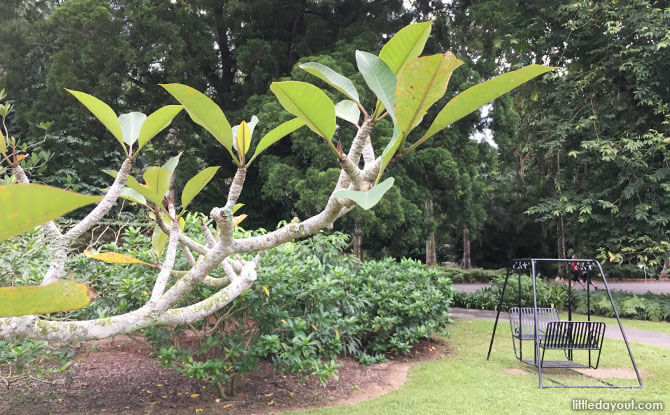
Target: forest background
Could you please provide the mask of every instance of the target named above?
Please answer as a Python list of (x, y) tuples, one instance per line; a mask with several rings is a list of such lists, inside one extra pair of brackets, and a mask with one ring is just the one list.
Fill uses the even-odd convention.
[[(93, 118), (65, 92), (64, 87), (91, 93), (122, 112), (139, 111), (148, 113), (170, 101), (158, 83), (179, 82), (207, 92), (233, 121), (258, 116), (260, 133), (289, 118), (268, 90), (270, 82), (289, 78), (313, 82), (297, 65), (308, 60), (323, 63), (364, 86), (351, 58), (356, 50), (376, 50), (396, 31), (412, 21), (435, 20), (425, 53), (451, 50), (467, 63), (455, 72), (444, 99), (497, 74), (532, 63), (556, 66), (561, 69), (496, 100), (491, 106), (454, 124), (389, 170), (397, 182), (374, 210), (357, 209), (336, 223), (336, 229), (353, 235), (351, 249), (358, 257), (418, 257), (430, 264), (446, 261), (500, 268), (509, 257), (567, 257), (573, 254), (642, 266), (654, 276), (670, 265), (670, 10), (665, 2), (646, 0), (608, 1), (441, 1), (267, 0), (244, 1), (224, 0), (4, 0), (0, 5), (0, 86), (9, 96), (0, 110), (7, 113), (8, 130), (25, 144), (26, 164), (37, 181), (87, 193), (105, 187), (109, 177), (102, 171), (114, 165), (116, 145)], [(272, 147), (249, 174), (245, 186), (246, 229), (274, 228), (279, 221), (292, 217), (307, 218), (322, 209), (340, 169), (305, 131), (297, 131), (281, 146)], [(196, 211), (224, 198), (235, 170), (224, 152), (183, 117), (177, 118), (165, 138), (170, 145), (147, 146), (133, 174), (182, 152), (177, 187), (207, 165), (222, 165), (222, 170), (191, 207)], [(126, 205), (109, 225), (123, 225), (137, 213)], [(344, 141), (353, 135), (353, 126), (341, 125), (336, 135)], [(10, 171), (0, 170), (0, 183), (11, 181)], [(372, 138), (385, 143), (393, 131), (389, 121), (386, 136)]]

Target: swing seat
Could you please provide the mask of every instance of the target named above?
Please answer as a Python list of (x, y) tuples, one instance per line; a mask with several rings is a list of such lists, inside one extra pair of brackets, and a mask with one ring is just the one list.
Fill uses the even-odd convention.
[[(540, 366), (545, 367), (590, 367), (596, 369), (599, 364), (600, 355), (604, 338), (605, 328), (605, 323), (601, 322), (587, 321), (555, 321), (547, 324), (545, 333), (538, 341), (539, 346), (542, 350), (540, 362)], [(589, 365), (583, 365), (573, 362), (571, 358), (563, 362), (545, 362), (544, 357), (546, 349), (553, 350), (562, 350), (569, 352), (568, 356), (572, 356), (572, 351), (579, 350), (585, 350), (589, 351)], [(597, 357), (594, 365), (591, 359), (590, 351), (597, 351)]]
[[(508, 312), (511, 330), (513, 337), (522, 340), (534, 340), (534, 329), (535, 321), (533, 307), (511, 307)], [(545, 338), (547, 327), (550, 323), (560, 321), (558, 311), (553, 308), (537, 308), (538, 330), (538, 338)]]
[(605, 326), (604, 322), (584, 321), (555, 321), (547, 324), (544, 336), (539, 340), (539, 344), (542, 349), (593, 350), (601, 351), (602, 343), (604, 338)]

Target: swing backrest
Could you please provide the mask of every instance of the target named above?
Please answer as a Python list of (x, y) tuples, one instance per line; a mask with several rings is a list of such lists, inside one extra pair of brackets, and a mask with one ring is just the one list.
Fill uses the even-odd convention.
[[(534, 338), (534, 326), (535, 322), (534, 315), (534, 308), (530, 307), (513, 307), (509, 309), (509, 318), (513, 336), (525, 340)], [(560, 321), (558, 311), (553, 308), (537, 308), (538, 330), (538, 336), (543, 337), (549, 323)]]

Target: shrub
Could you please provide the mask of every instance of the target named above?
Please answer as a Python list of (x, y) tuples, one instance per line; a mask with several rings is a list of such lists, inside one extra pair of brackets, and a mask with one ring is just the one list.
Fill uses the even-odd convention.
[(456, 267), (440, 267), (440, 269), (446, 277), (450, 278), (455, 283), (478, 282), (490, 282), (493, 278), (505, 274), (505, 269), (497, 270), (489, 270), (480, 268), (464, 269)]
[(439, 269), (427, 268), (418, 261), (404, 259), (399, 262), (392, 259), (359, 263), (354, 257), (340, 252), (347, 244), (348, 236), (340, 233), (329, 235), (320, 234), (306, 241), (286, 244), (269, 251), (263, 256), (257, 281), (252, 288), (235, 300), (231, 306), (217, 313), (211, 321), (200, 322), (189, 328), (197, 333), (197, 340), (180, 344), (178, 339), (184, 328), (144, 330), (155, 345), (156, 355), (164, 365), (173, 365), (186, 374), (218, 384), (221, 392), (229, 382), (231, 394), (235, 393), (237, 379), (256, 366), (260, 358), (271, 358), (276, 369), (317, 376), (324, 384), (337, 373), (339, 355), (351, 355), (366, 365), (384, 361), (387, 354), (406, 353), (418, 342), (446, 329), (448, 308), (452, 298), (451, 282)]

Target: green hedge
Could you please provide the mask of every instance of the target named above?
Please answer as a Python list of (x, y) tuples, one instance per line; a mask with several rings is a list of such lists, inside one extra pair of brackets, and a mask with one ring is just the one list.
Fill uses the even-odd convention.
[[(660, 321), (670, 321), (670, 294), (651, 294), (637, 295), (623, 292), (613, 291), (612, 296), (620, 317), (643, 320)], [(456, 292), (454, 296), (453, 305), (459, 307), (495, 310), (500, 298), (504, 278), (495, 278), (492, 282), (492, 286), (470, 293)], [(548, 284), (542, 279), (538, 279), (536, 284), (537, 290), (538, 307), (551, 307), (559, 309), (567, 309), (567, 284)], [(606, 292), (602, 290), (591, 292), (591, 314), (609, 317), (614, 317), (614, 312)], [(515, 278), (508, 283), (503, 304), (503, 311), (518, 305), (518, 286)], [(530, 276), (522, 276), (522, 296), (521, 305), (525, 307), (532, 307), (533, 303), (532, 290), (532, 282)], [(587, 296), (585, 291), (573, 291), (573, 302), (572, 307), (577, 313), (587, 314)]]
[(492, 270), (479, 268), (463, 269), (456, 267), (452, 267), (440, 266), (439, 268), (445, 276), (451, 279), (453, 283), (482, 282), (489, 282), (496, 277), (506, 274), (504, 269), (498, 270)]

